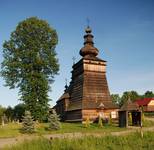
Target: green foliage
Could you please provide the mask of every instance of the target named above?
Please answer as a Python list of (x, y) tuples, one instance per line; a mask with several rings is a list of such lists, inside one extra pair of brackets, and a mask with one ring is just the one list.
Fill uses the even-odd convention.
[(154, 117), (154, 112), (144, 112), (144, 115), (148, 117)]
[(112, 136), (98, 137), (94, 137), (90, 136), (90, 137), (79, 138), (75, 138), (71, 139), (71, 138), (58, 139), (48, 140), (43, 138), (37, 139), (30, 141), (24, 141), (24, 142), (14, 146), (9, 147), (11, 148), (6, 148), (3, 150), (35, 150), (33, 149), (40, 150), (133, 150), (137, 148), (140, 150), (152, 150), (153, 148), (154, 142), (153, 138), (154, 136), (154, 132), (145, 132), (143, 138), (141, 137), (140, 133), (134, 133), (129, 135), (123, 136), (119, 136), (117, 139), (117, 136)]
[(121, 106), (129, 100), (133, 102), (134, 101), (140, 98), (139, 94), (135, 91), (127, 91), (125, 92), (124, 92), (121, 98), (120, 106)]
[(22, 119), (23, 115), (24, 116), (26, 108), (25, 104), (21, 103), (17, 105), (16, 105), (13, 110), (13, 114), (14, 120), (16, 120), (17, 121), (18, 119), (21, 123)]
[[(45, 130), (49, 127), (49, 123), (41, 123), (35, 124), (35, 134), (40, 135), (54, 134), (59, 133), (57, 134), (70, 133), (74, 134), (77, 133), (81, 133), (102, 134), (107, 134), (107, 135), (111, 133), (112, 132), (128, 131), (129, 129), (117, 127), (117, 124), (114, 124), (114, 121), (113, 124), (109, 126), (103, 124), (103, 128), (98, 127), (98, 124), (92, 122), (88, 128), (85, 128), (82, 123), (61, 123), (61, 129), (59, 130), (55, 130), (49, 131), (51, 130)], [(20, 128), (21, 130), (22, 124), (14, 123), (10, 123), (4, 126), (5, 127), (0, 127), (0, 138), (13, 137), (17, 137), (17, 136), (21, 135)], [(144, 126), (142, 127), (153, 127), (154, 123), (154, 121), (145, 120)]]
[(19, 136), (21, 133), (19, 132), (20, 130), (19, 129), (21, 128), (21, 124), (13, 123), (9, 123), (3, 127), (0, 127), (0, 138), (7, 138)]
[(3, 116), (6, 109), (7, 108), (5, 108), (0, 105), (0, 117)]
[(22, 123), (23, 127), (22, 125), (21, 132), (24, 133), (34, 133), (35, 131), (34, 124), (30, 111), (25, 111), (25, 116), (23, 116)]
[(125, 93), (124, 91), (122, 95), (120, 98), (119, 94), (111, 94), (111, 96), (112, 102), (120, 106), (120, 107), (129, 100), (133, 102), (138, 99), (147, 98), (153, 98), (154, 97), (154, 93), (151, 91), (146, 91), (143, 95), (139, 95), (136, 91), (125, 91)]
[(8, 106), (5, 111), (6, 112), (4, 112), (8, 120), (8, 122), (12, 122), (14, 117), (14, 111), (12, 107)]
[(120, 106), (120, 107), (129, 100), (133, 102), (138, 99), (147, 98), (153, 98), (154, 97), (154, 93), (151, 91), (146, 91), (143, 95), (139, 95), (136, 91), (125, 91), (125, 93), (124, 91), (122, 95), (120, 98), (119, 94), (111, 94), (111, 96), (112, 102)]
[(154, 98), (154, 93), (151, 91), (146, 91), (144, 95), (144, 98)]
[(24, 115), (26, 107), (25, 104), (21, 103), (17, 105), (13, 108), (10, 106), (7, 107), (3, 112), (4, 116), (5, 115), (8, 122), (16, 121), (20, 121), (21, 123), (22, 119), (23, 114)]
[[(118, 131), (123, 131), (127, 129), (123, 128), (120, 128), (114, 125), (110, 126), (103, 126), (103, 131), (102, 128), (98, 127), (98, 124), (94, 124), (92, 122), (90, 126), (88, 127), (90, 128), (85, 128), (82, 123), (61, 123), (61, 129), (59, 130), (47, 130), (49, 126), (49, 123), (35, 123), (35, 134), (40, 135), (52, 134), (61, 133), (61, 134), (66, 133), (93, 133), (91, 134), (95, 133), (99, 134), (100, 133), (108, 133)], [(12, 137), (16, 137), (20, 135), (21, 135), (21, 130), (22, 124), (19, 124), (15, 122), (13, 123), (9, 123), (3, 127), (0, 127), (0, 138)], [(151, 123), (146, 126), (152, 126), (154, 123), (154, 122), (151, 122)]]
[(99, 127), (103, 127), (102, 119), (99, 115), (98, 125)]
[(50, 85), (53, 81), (54, 75), (58, 73), (59, 67), (58, 61), (56, 57), (55, 47), (58, 41), (57, 34), (55, 30), (49, 26), (47, 22), (39, 19), (35, 17), (31, 17), (21, 22), (17, 25), (16, 30), (12, 32), (9, 40), (4, 42), (3, 47), (3, 55), (4, 59), (2, 63), (2, 69), (1, 74), (4, 78), (7, 86), (11, 88), (9, 89), (15, 88), (19, 88), (20, 99), (26, 104), (27, 110), (30, 110), (35, 120), (43, 121), (47, 116), (47, 111), (49, 106), (48, 103), (49, 101), (48, 92), (50, 89)]
[(56, 113), (56, 112), (53, 108), (52, 111), (49, 115), (48, 121), (49, 119), (49, 125), (48, 130), (57, 130), (61, 128), (61, 125), (59, 117)]
[(0, 123), (1, 125), (4, 120), (3, 117), (4, 119), (4, 113), (6, 109), (7, 108), (5, 108), (0, 105)]
[(111, 94), (111, 98), (113, 103), (117, 105), (119, 105), (121, 101), (121, 99), (119, 95), (120, 94)]

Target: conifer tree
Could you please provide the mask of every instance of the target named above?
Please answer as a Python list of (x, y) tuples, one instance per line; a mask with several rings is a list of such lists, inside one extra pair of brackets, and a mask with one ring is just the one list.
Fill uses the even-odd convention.
[(25, 111), (25, 116), (23, 116), (22, 123), (23, 127), (22, 125), (21, 132), (24, 133), (34, 133), (35, 129), (34, 126), (34, 122), (32, 117), (30, 111)]
[(54, 109), (52, 109), (51, 114), (50, 112), (48, 120), (49, 122), (49, 126), (48, 130), (57, 130), (61, 128), (61, 125), (59, 117)]

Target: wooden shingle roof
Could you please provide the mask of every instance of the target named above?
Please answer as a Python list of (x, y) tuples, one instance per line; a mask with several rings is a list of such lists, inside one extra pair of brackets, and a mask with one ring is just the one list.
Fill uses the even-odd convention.
[(131, 102), (129, 99), (120, 109), (120, 111), (128, 111), (139, 110), (139, 105), (135, 102)]
[(64, 93), (58, 100), (57, 102), (68, 98), (70, 97), (69, 93)]

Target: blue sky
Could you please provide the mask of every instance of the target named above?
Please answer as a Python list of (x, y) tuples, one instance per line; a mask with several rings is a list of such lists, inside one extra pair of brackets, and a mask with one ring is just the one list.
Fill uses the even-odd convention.
[[(65, 77), (70, 81), (73, 61), (71, 57), (75, 57), (77, 62), (81, 57), (78, 52), (83, 45), (83, 40), (84, 30), (87, 24), (86, 21), (87, 16), (90, 20), (90, 25), (93, 31), (95, 45), (99, 50), (99, 57), (108, 61), (107, 66), (107, 76), (109, 87), (111, 93), (121, 93), (128, 90), (134, 90), (141, 94), (148, 90), (154, 91), (154, 0), (12, 0), (0, 0), (0, 21), (1, 19), (0, 28), (0, 62), (2, 62), (2, 45), (4, 41), (9, 39), (11, 31), (14, 31), (19, 22), (31, 16), (36, 16), (47, 21), (57, 31), (59, 38), (59, 42), (56, 48), (58, 60), (59, 58), (60, 68), (59, 75), (55, 77), (55, 81), (52, 86), (52, 92), (49, 93), (50, 97), (53, 101), (49, 104), (54, 105), (56, 100), (60, 97), (63, 92), (65, 84)], [(9, 105), (13, 106), (19, 103), (18, 98), (18, 89), (11, 90), (7, 87), (4, 87), (4, 81), (0, 76), (0, 105), (7, 106)]]

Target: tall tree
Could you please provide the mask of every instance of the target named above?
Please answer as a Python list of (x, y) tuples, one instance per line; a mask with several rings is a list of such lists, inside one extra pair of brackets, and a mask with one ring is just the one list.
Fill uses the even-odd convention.
[(131, 100), (132, 102), (138, 99), (139, 97), (140, 99), (140, 97), (136, 91), (127, 91), (125, 92), (124, 92), (121, 98), (120, 106), (121, 106), (126, 102), (128, 101), (126, 100)]
[(26, 109), (31, 111), (33, 118), (42, 121), (47, 114), (48, 107), (49, 107), (48, 103), (49, 101), (48, 92), (51, 88), (50, 85), (53, 81), (54, 75), (58, 73), (59, 67), (58, 61), (56, 55), (55, 49), (58, 39), (56, 31), (52, 28), (49, 25), (46, 21), (38, 19), (37, 17), (31, 17), (21, 22), (17, 25), (16, 30), (11, 33), (10, 40), (4, 42), (3, 47), (3, 55), (4, 59), (2, 63), (2, 69), (1, 73), (4, 78), (6, 82), (6, 86), (10, 86), (10, 89), (19, 88), (20, 99), (26, 104)]
[(111, 94), (111, 98), (113, 103), (117, 105), (120, 105), (121, 101), (121, 99), (119, 95), (120, 94)]
[(140, 95), (135, 91), (130, 91), (130, 98), (132, 102), (133, 100), (133, 102), (140, 98)]
[(3, 124), (4, 120), (4, 113), (6, 109), (7, 108), (5, 108), (0, 105), (0, 124)]
[(21, 122), (25, 112), (26, 108), (25, 104), (21, 103), (15, 106), (13, 111), (14, 113), (13, 112), (13, 117), (16, 121), (19, 120)]
[(153, 98), (154, 97), (154, 93), (151, 91), (146, 91), (144, 95), (145, 98)]
[(11, 106), (8, 106), (5, 111), (6, 112), (4, 112), (8, 120), (8, 122), (11, 122), (13, 119), (14, 110), (13, 109)]

